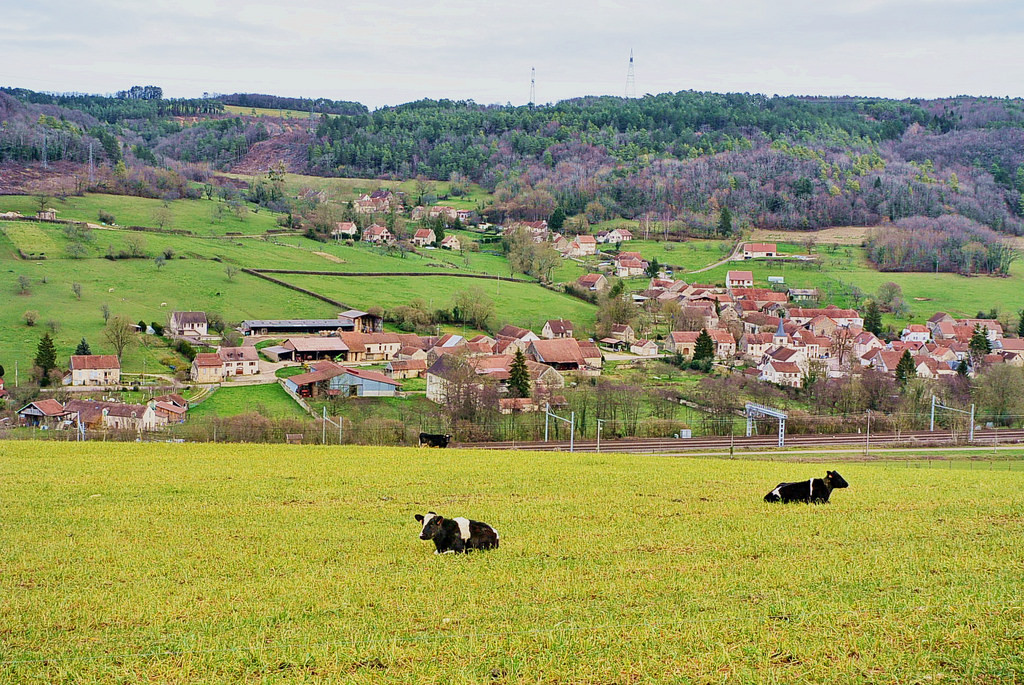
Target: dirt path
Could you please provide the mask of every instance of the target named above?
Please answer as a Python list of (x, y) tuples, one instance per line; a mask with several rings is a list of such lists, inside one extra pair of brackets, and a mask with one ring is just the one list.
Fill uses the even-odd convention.
[(742, 248), (744, 241), (740, 240), (736, 245), (731, 254), (723, 259), (712, 264), (696, 270), (687, 272), (689, 274), (695, 274), (705, 272), (732, 261), (742, 260)]
[(324, 252), (314, 251), (313, 254), (317, 255), (332, 262), (341, 264), (346, 263), (346, 260), (331, 254)]

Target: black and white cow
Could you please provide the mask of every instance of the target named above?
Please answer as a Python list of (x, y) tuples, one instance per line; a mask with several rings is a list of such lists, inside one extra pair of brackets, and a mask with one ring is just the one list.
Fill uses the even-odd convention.
[(827, 471), (825, 478), (814, 478), (805, 481), (792, 483), (781, 483), (764, 497), (765, 502), (784, 502), (828, 503), (832, 489), (848, 487), (848, 483), (835, 471)]
[(432, 434), (421, 432), (419, 435), (419, 444), (422, 448), (424, 446), (431, 447), (446, 448), (448, 445), (451, 438), (451, 434)]
[(415, 514), (415, 520), (422, 523), (420, 540), (433, 540), (436, 547), (435, 554), (452, 553), (464, 553), (474, 549), (486, 550), (499, 547), (499, 537), (497, 531), (488, 524), (461, 517), (453, 518), (445, 518), (433, 512), (429, 512), (425, 515)]

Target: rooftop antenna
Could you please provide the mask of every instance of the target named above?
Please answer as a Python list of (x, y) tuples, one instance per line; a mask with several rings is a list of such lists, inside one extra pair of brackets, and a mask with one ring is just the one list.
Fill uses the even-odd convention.
[(625, 93), (625, 98), (637, 98), (636, 91), (634, 65), (633, 51), (631, 48), (626, 80)]
[(531, 67), (531, 77), (529, 103), (530, 106), (534, 105), (536, 99), (535, 92), (535, 67)]

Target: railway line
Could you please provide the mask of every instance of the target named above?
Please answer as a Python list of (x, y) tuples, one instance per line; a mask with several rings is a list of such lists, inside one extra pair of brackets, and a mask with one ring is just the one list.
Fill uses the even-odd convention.
[[(733, 449), (739, 451), (778, 449), (778, 435), (774, 434), (746, 437), (704, 437), (687, 439), (667, 438), (637, 438), (601, 440), (599, 448), (595, 439), (577, 440), (570, 446), (569, 440), (548, 441), (516, 441), (477, 443), (462, 443), (451, 446), (459, 448), (538, 451), (569, 451), (570, 447), (577, 452), (609, 452), (651, 454)], [(1024, 430), (976, 430), (973, 442), (969, 442), (966, 433), (935, 432), (923, 431), (871, 433), (870, 437), (865, 433), (823, 434), (790, 434), (785, 436), (785, 447), (818, 448), (825, 451), (831, 448), (863, 448), (878, 449), (885, 447), (914, 448), (961, 446), (965, 445), (982, 446), (1016, 444), (1024, 443)]]

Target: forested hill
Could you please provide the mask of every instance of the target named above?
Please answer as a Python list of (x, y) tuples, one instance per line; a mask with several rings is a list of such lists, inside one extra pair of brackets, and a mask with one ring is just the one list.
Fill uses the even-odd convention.
[[(787, 97), (683, 91), (639, 98), (585, 97), (542, 106), (490, 106), (445, 100), (425, 100), (371, 111), (357, 103), (244, 94), (189, 100), (163, 100), (158, 88), (149, 86), (122, 91), (115, 97), (43, 94), (19, 89), (0, 89), (0, 117), (15, 122), (0, 129), (0, 160), (38, 161), (44, 132), (49, 131), (48, 159), (64, 153), (80, 162), (85, 151), (82, 135), (103, 142), (111, 161), (130, 147), (130, 165), (209, 167), (213, 169), (260, 168), (269, 149), (290, 162), (292, 171), (332, 176), (447, 179), (454, 175), (467, 177), (494, 191), (498, 200), (488, 218), (542, 218), (559, 206), (569, 215), (584, 214), (592, 221), (650, 213), (683, 221), (697, 230), (713, 231), (723, 207), (739, 219), (762, 227), (799, 229), (843, 225), (870, 225), (911, 216), (961, 215), (1003, 232), (1024, 234), (1024, 102), (1020, 100), (963, 97), (943, 100)], [(307, 119), (278, 119), (225, 112), (224, 104), (273, 109), (313, 109), (319, 118), (313, 131)], [(243, 164), (256, 146), (261, 164)], [(61, 149), (50, 149), (57, 137), (65, 143)]]
[(360, 117), (323, 117), (310, 150), (310, 170), (317, 174), (449, 177), (452, 173), (465, 175), (498, 193), (508, 214), (539, 217), (559, 205), (570, 214), (585, 212), (593, 222), (613, 216), (634, 217), (645, 212), (684, 218), (692, 224), (713, 224), (722, 206), (762, 227), (804, 228), (874, 223), (908, 216), (958, 213), (1002, 231), (1022, 232), (1024, 175), (1024, 101), (969, 98), (935, 101), (896, 101), (883, 99), (767, 97), (759, 95), (682, 92), (634, 99), (607, 97), (580, 98), (542, 107), (500, 107), (461, 102), (427, 100), (379, 110)]

